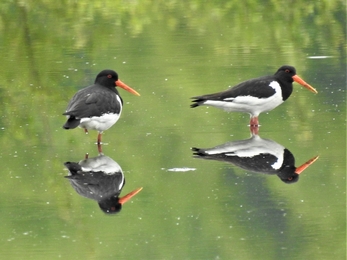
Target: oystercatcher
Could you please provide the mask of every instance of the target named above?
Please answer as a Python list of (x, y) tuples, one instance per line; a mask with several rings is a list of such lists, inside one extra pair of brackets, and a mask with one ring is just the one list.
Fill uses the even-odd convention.
[(123, 101), (116, 88), (117, 86), (122, 88), (135, 95), (139, 96), (140, 94), (118, 79), (118, 74), (112, 70), (102, 70), (97, 76), (94, 84), (80, 90), (73, 96), (68, 105), (65, 113), (62, 114), (68, 117), (66, 122), (62, 127), (66, 129), (73, 129), (78, 126), (85, 129), (86, 134), (88, 130), (97, 130), (98, 132), (97, 144), (101, 144), (101, 136), (102, 132), (108, 129), (118, 121), (122, 110)]
[(260, 113), (271, 110), (278, 106), (289, 98), (293, 90), (292, 82), (294, 81), (300, 84), (314, 93), (318, 93), (315, 89), (298, 76), (296, 74), (296, 69), (291, 66), (285, 65), (280, 67), (274, 75), (270, 76), (266, 76), (248, 80), (241, 83), (230, 89), (221, 92), (199, 96), (192, 97), (194, 103), (190, 105), (192, 108), (204, 105), (217, 107), (229, 112), (245, 112), (249, 113), (251, 117), (250, 122), (250, 127), (255, 126), (256, 128), (259, 124), (258, 117)]
[(308, 167), (318, 159), (318, 155), (312, 158), (300, 166), (295, 168), (295, 159), (292, 153), (287, 149), (273, 140), (261, 138), (259, 135), (252, 135), (252, 137), (248, 139), (228, 142), (224, 144), (216, 146), (212, 148), (202, 149), (193, 147), (192, 149), (195, 158), (199, 158), (213, 160), (228, 162), (248, 171), (270, 174), (275, 174), (284, 182), (288, 184), (297, 182), (301, 173)]
[(118, 163), (109, 157), (101, 154), (99, 156), (92, 158), (86, 158), (78, 163), (74, 162), (66, 162), (64, 164), (69, 171), (69, 175), (64, 177), (69, 179), (71, 186), (75, 189), (77, 193), (84, 197), (97, 201), (101, 210), (108, 214), (118, 213), (121, 209), (123, 204), (128, 201), (134, 196), (142, 190), (142, 188), (135, 189), (135, 190), (120, 198), (118, 198), (125, 184), (125, 178), (122, 170)]

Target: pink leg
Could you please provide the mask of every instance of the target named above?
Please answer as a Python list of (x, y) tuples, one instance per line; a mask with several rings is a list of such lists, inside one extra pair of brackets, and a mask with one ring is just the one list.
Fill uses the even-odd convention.
[(259, 124), (258, 117), (251, 117), (250, 122), (250, 126), (259, 126)]
[(258, 117), (251, 117), (250, 122), (250, 132), (254, 135), (258, 135), (259, 131), (259, 124)]
[(98, 152), (101, 153), (102, 153), (102, 141), (101, 143), (102, 136), (102, 132), (100, 132), (98, 133), (97, 142)]
[(101, 137), (102, 133), (99, 132), (98, 134), (97, 141), (98, 144), (101, 144)]

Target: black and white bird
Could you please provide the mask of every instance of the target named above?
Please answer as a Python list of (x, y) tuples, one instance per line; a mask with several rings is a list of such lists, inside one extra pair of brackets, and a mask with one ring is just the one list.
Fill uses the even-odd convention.
[(102, 70), (96, 77), (94, 84), (80, 90), (73, 96), (68, 105), (66, 111), (63, 115), (66, 115), (68, 119), (62, 127), (66, 129), (73, 129), (78, 126), (85, 129), (85, 131), (90, 130), (95, 130), (99, 132), (98, 134), (97, 143), (101, 144), (101, 136), (102, 132), (108, 129), (118, 121), (122, 111), (123, 101), (115, 87), (120, 87), (135, 95), (139, 96), (140, 94), (118, 79), (118, 74), (112, 70)]
[(298, 76), (296, 74), (296, 68), (286, 65), (281, 67), (280, 67), (274, 75), (266, 76), (248, 80), (241, 83), (231, 88), (221, 92), (199, 96), (192, 97), (194, 103), (190, 105), (193, 108), (203, 105), (212, 106), (222, 109), (228, 112), (244, 112), (249, 113), (251, 117), (250, 122), (250, 126), (258, 126), (259, 124), (258, 117), (260, 113), (272, 110), (289, 98), (293, 90), (293, 81), (297, 82), (314, 93), (318, 93), (315, 89)]
[(93, 158), (87, 158), (78, 162), (68, 162), (64, 163), (65, 167), (69, 170), (69, 175), (64, 177), (69, 179), (70, 183), (77, 193), (84, 197), (97, 201), (101, 210), (108, 214), (118, 213), (121, 209), (123, 204), (128, 201), (143, 189), (141, 188), (135, 190), (122, 197), (119, 197), (122, 190), (125, 184), (125, 178), (122, 170), (118, 163), (109, 157), (102, 154)]
[(192, 150), (194, 154), (194, 157), (204, 159), (221, 161), (231, 163), (245, 170), (258, 173), (275, 174), (285, 183), (292, 183), (297, 182), (301, 173), (309, 166), (318, 159), (318, 155), (314, 157), (298, 167), (295, 167), (295, 159), (292, 153), (287, 149), (273, 140), (261, 138), (259, 135), (252, 135), (251, 138), (244, 140), (232, 141), (212, 148), (202, 149), (193, 147)]

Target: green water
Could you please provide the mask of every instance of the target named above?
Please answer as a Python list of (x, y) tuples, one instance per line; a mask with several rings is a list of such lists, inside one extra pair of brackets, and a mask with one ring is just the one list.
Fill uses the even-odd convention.
[[(330, 259), (346, 259), (346, 6), (344, 1), (333, 0), (302, 2), (280, 1), (95, 1), (6, 1), (0, 2), (0, 69), (0, 96), (1, 104), (0, 131), (2, 177), (1, 182), (0, 247), (1, 259)], [(227, 142), (249, 138), (249, 114), (229, 113), (210, 107), (190, 108), (190, 97), (220, 91), (248, 79), (273, 73), (283, 64), (295, 65), (298, 75), (318, 90), (317, 96), (295, 83), (291, 98), (274, 110), (260, 115), (260, 136), (275, 141), (292, 152), (298, 166), (317, 154), (320, 158), (303, 173), (297, 183), (286, 186), (278, 177), (246, 171), (227, 163), (193, 158), (190, 147), (213, 147)], [(139, 92), (140, 98), (120, 90), (124, 103), (123, 113), (117, 124), (103, 134), (104, 153), (118, 163), (124, 171), (126, 182), (122, 195), (142, 186), (142, 191), (115, 216), (108, 216), (100, 211), (96, 202), (79, 196), (65, 178), (64, 162), (82, 160), (87, 152), (92, 157), (98, 156), (95, 144), (97, 133), (92, 131), (87, 135), (80, 129), (65, 131), (62, 127), (65, 121), (64, 112), (68, 101), (77, 90), (91, 84), (99, 71), (108, 68), (116, 70), (121, 80)]]

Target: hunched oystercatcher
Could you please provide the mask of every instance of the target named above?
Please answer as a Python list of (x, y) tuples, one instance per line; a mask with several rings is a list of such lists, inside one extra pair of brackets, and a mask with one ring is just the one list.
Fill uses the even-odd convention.
[(72, 186), (76, 191), (79, 194), (84, 197), (97, 201), (99, 206), (102, 211), (108, 214), (114, 214), (120, 212), (122, 205), (128, 201), (143, 189), (139, 188), (132, 191), (124, 196), (119, 197), (122, 190), (125, 184), (125, 176), (119, 164), (109, 157), (99, 153), (99, 156), (92, 158), (86, 158), (77, 163), (78, 162), (68, 162), (64, 163), (65, 167), (69, 170), (69, 175), (64, 177), (70, 180)]
[(203, 105), (212, 106), (223, 109), (228, 112), (245, 112), (249, 113), (251, 117), (250, 122), (250, 127), (258, 127), (259, 124), (258, 117), (260, 113), (271, 110), (278, 106), (289, 98), (293, 90), (292, 82), (294, 81), (300, 84), (314, 93), (318, 93), (315, 89), (298, 76), (296, 74), (296, 69), (291, 66), (285, 65), (280, 67), (274, 75), (266, 76), (248, 80), (238, 84), (234, 87), (221, 92), (199, 96), (192, 97), (194, 103), (190, 105), (193, 108)]
[(66, 115), (68, 118), (66, 122), (62, 127), (66, 129), (73, 129), (78, 126), (85, 129), (85, 131), (90, 130), (97, 130), (98, 132), (97, 144), (101, 144), (101, 136), (102, 132), (108, 129), (118, 121), (122, 110), (123, 101), (115, 87), (120, 87), (135, 95), (139, 96), (140, 94), (118, 79), (118, 74), (112, 70), (102, 70), (96, 77), (94, 84), (80, 90), (73, 96), (68, 105), (66, 111), (63, 115)]

